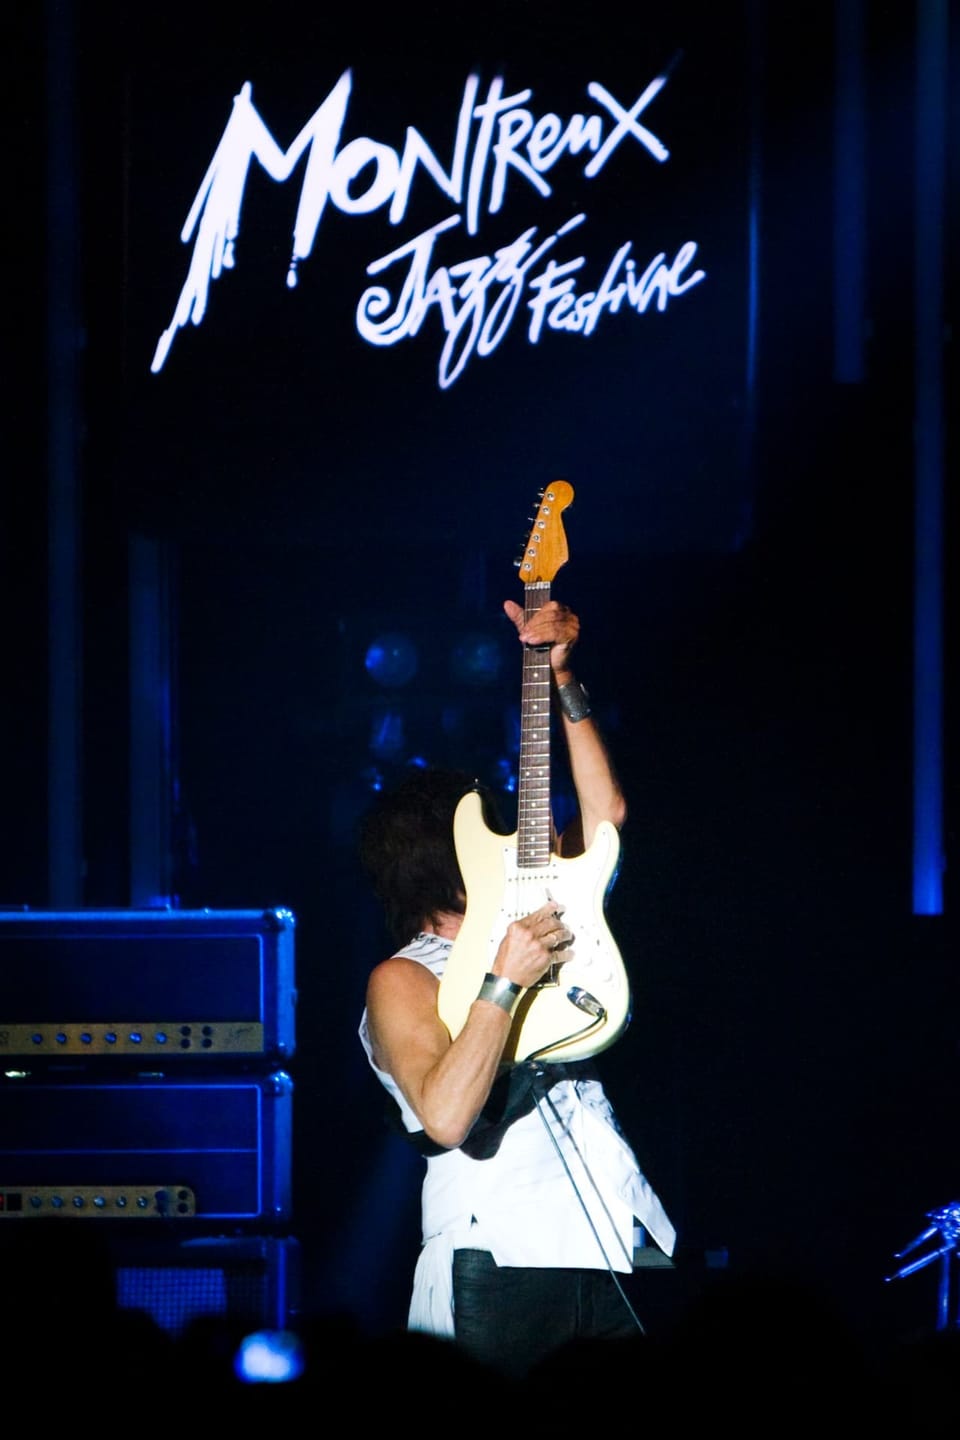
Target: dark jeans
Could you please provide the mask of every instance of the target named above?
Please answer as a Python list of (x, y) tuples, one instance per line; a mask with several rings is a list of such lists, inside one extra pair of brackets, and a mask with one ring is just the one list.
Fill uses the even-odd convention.
[(565, 1343), (579, 1339), (623, 1338), (642, 1334), (638, 1323), (611, 1274), (605, 1270), (498, 1267), (488, 1251), (467, 1249), (455, 1251), (453, 1269), (455, 1336), (461, 1348), (482, 1363), (518, 1378)]

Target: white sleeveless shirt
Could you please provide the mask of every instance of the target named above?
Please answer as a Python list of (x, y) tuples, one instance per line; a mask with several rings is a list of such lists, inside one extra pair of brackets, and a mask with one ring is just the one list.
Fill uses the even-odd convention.
[[(495, 1154), (479, 1160), (456, 1148), (427, 1158), (421, 1198), (422, 1246), (415, 1272), (407, 1328), (445, 1335), (453, 1335), (452, 1259), (455, 1248), (475, 1248), (489, 1251), (499, 1266), (601, 1268), (626, 1273), (633, 1269), (634, 1221), (638, 1220), (667, 1257), (673, 1254), (677, 1234), (623, 1134), (598, 1078), (583, 1078), (584, 1066), (547, 1067), (560, 1075), (532, 1109), (509, 1125)], [(422, 933), (396, 954), (423, 964), (440, 979), (453, 943), (436, 935)], [(391, 1076), (375, 1066), (365, 1010), (359, 1028), (360, 1040), (377, 1077), (399, 1107), (405, 1129), (413, 1134), (423, 1128)]]

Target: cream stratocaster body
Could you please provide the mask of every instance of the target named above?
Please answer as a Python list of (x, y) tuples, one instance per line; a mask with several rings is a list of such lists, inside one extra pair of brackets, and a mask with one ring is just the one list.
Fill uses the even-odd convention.
[(503, 836), (491, 831), (484, 822), (480, 797), (473, 792), (462, 799), (455, 815), (455, 840), (468, 898), (465, 916), (440, 987), (440, 1015), (453, 1036), (460, 1032), (508, 924), (555, 898), (563, 907), (563, 920), (575, 937), (538, 986), (526, 992), (517, 1010), (504, 1056), (509, 1061), (530, 1059), (573, 1060), (586, 1058), (610, 1046), (630, 1020), (630, 990), (623, 964), (604, 917), (605, 897), (615, 877), (619, 854), (619, 836), (613, 824), (601, 822), (589, 851), (568, 860), (551, 853), (541, 866), (518, 865), (518, 834)]
[[(586, 853), (570, 858), (554, 854), (550, 782), (551, 672), (548, 653), (528, 648), (524, 651), (518, 791), (518, 830), (511, 836), (500, 835), (487, 827), (478, 793), (465, 794), (455, 814), (454, 839), (467, 899), (465, 915), (439, 987), (439, 1014), (453, 1037), (459, 1034), (508, 925), (554, 899), (562, 909), (564, 924), (574, 934), (538, 985), (525, 992), (518, 1006), (503, 1059), (516, 1063), (535, 1058), (554, 1061), (585, 1059), (611, 1046), (629, 1022), (631, 1005), (629, 978), (605, 918), (605, 901), (616, 876), (620, 850), (619, 834), (611, 822), (601, 822)], [(525, 588), (525, 610), (529, 617), (550, 598), (550, 580), (568, 555), (560, 515), (573, 498), (572, 486), (561, 480), (545, 491), (521, 564)]]

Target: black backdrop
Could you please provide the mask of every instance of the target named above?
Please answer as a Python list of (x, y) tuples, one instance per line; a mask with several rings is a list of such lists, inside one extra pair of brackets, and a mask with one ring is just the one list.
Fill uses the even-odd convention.
[[(353, 1305), (385, 1324), (400, 1316), (416, 1242), (415, 1170), (384, 1132), (378, 1094), (355, 1041), (366, 972), (386, 944), (356, 869), (352, 835), (375, 768), (390, 771), (409, 753), (495, 765), (505, 756), (516, 673), (499, 603), (518, 589), (513, 564), (538, 489), (560, 475), (574, 484), (569, 563), (554, 587), (584, 618), (582, 672), (596, 699), (633, 807), (609, 915), (633, 970), (638, 1006), (628, 1034), (603, 1060), (619, 1109), (692, 1255), (727, 1247), (733, 1265), (769, 1258), (807, 1266), (870, 1319), (934, 1305), (932, 1275), (884, 1288), (891, 1255), (956, 1188), (956, 1158), (941, 1125), (956, 1099), (955, 981), (949, 919), (911, 916), (912, 423), (913, 18), (870, 18), (865, 46), (868, 187), (865, 375), (853, 386), (834, 379), (834, 6), (805, 8), (802, 29), (773, 6), (487, 6), (470, 15), (427, 4), (357, 17), (274, 6), (260, 14), (193, 6), (86, 14), (57, 6), (24, 30), (22, 181), (36, 185), (49, 118), (68, 105), (75, 148), (79, 471), (82, 477), (85, 903), (127, 903), (127, 540), (137, 534), (164, 546), (174, 579), (179, 902), (214, 907), (288, 905), (298, 915), (297, 1228), (306, 1242), (310, 1305)], [(436, 312), (416, 338), (378, 349), (358, 338), (353, 315), (369, 262), (453, 209), (424, 183), (404, 225), (327, 210), (295, 291), (284, 285), (303, 167), (282, 187), (251, 169), (232, 268), (212, 284), (204, 323), (179, 330), (160, 374), (148, 366), (185, 280), (191, 250), (177, 236), (243, 83), (283, 149), (349, 66), (354, 78), (347, 128), (400, 149), (409, 124), (447, 156), (467, 74), (530, 90), (533, 113), (587, 110), (586, 84), (598, 80), (627, 108), (666, 66), (670, 81), (643, 117), (672, 151), (662, 166), (628, 138), (591, 182), (572, 157), (554, 167), (549, 200), (510, 177), (503, 210), (449, 248), (446, 264), (588, 213), (564, 254), (584, 254), (583, 290), (627, 239), (638, 264), (695, 239), (705, 280), (660, 312), (605, 314), (592, 337), (549, 332), (531, 346), (519, 317), (498, 347), (441, 390)], [(23, 438), (25, 484), (10, 489), (12, 812), (15, 824), (3, 900), (45, 904), (45, 460), (42, 427)], [(63, 238), (54, 206), (44, 249), (24, 236), (21, 274), (36, 281), (10, 298), (22, 355), (12, 397), (35, 404), (52, 358), (30, 297)], [(363, 668), (371, 639), (402, 631), (421, 663), (411, 686), (385, 695)], [(485, 690), (451, 669), (452, 651), (466, 636), (491, 646), (500, 667)], [(52, 33), (67, 35), (74, 96), (46, 87), (42, 61)], [(407, 749), (384, 759), (370, 741), (386, 705), (403, 718)], [(359, 1216), (370, 1244), (352, 1249)]]
[[(667, 22), (644, 13), (625, 23), (618, 10), (549, 18), (541, 6), (496, 7), (458, 26), (423, 5), (360, 30), (348, 18), (292, 18), (285, 24), (202, 25), (189, 48), (180, 26), (140, 27), (127, 78), (121, 324), (125, 420), (117, 484), (141, 524), (217, 539), (236, 534), (350, 551), (362, 569), (369, 545), (428, 542), (431, 550), (505, 544), (504, 529), (539, 484), (566, 471), (584, 486), (579, 546), (611, 550), (725, 549), (744, 531), (751, 492), (743, 467), (747, 309), (750, 31), (739, 5), (709, 23), (698, 14)], [(383, 214), (345, 215), (328, 201), (294, 291), (285, 287), (304, 164), (281, 186), (253, 164), (245, 192), (233, 267), (210, 285), (207, 318), (178, 330), (160, 374), (147, 369), (184, 283), (193, 243), (182, 245), (178, 234), (244, 81), (270, 134), (285, 149), (347, 70), (352, 84), (340, 146), (361, 134), (401, 152), (407, 126), (414, 126), (448, 166), (464, 84), (476, 75), (480, 99), (499, 75), (506, 94), (526, 93), (531, 116), (597, 114), (608, 137), (616, 114), (586, 92), (597, 81), (627, 110), (664, 70), (670, 79), (639, 120), (669, 134), (670, 158), (659, 164), (631, 134), (620, 140), (597, 176), (583, 176), (590, 150), (561, 158), (543, 177), (553, 193), (541, 197), (513, 165), (499, 213), (487, 213), (495, 160), (485, 166), (478, 233), (439, 237), (429, 269), (489, 254), (534, 226), (536, 246), (580, 212), (587, 219), (552, 251), (560, 261), (585, 256), (577, 290), (595, 289), (615, 251), (629, 240), (638, 275), (658, 253), (671, 261), (683, 243), (695, 240), (707, 279), (661, 312), (606, 314), (591, 337), (547, 330), (535, 346), (525, 341), (524, 305), (491, 355), (474, 354), (457, 379), (440, 391), (441, 332), (435, 308), (416, 337), (378, 348), (360, 338), (354, 317), (369, 263), (466, 207), (453, 205), (420, 169), (403, 220), (392, 226)], [(398, 263), (384, 276), (396, 295), (404, 266)]]

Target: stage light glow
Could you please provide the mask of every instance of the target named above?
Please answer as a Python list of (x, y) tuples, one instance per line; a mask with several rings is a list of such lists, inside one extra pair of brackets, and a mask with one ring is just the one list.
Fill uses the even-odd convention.
[(404, 718), (400, 712), (387, 710), (375, 716), (371, 726), (369, 748), (372, 754), (380, 761), (393, 761), (402, 757), (406, 743), (406, 736)]
[(266, 1330), (252, 1333), (243, 1338), (234, 1360), (234, 1373), (243, 1383), (283, 1383), (299, 1379), (305, 1369), (305, 1356), (300, 1338), (292, 1332), (283, 1330)]
[(513, 764), (508, 757), (499, 757), (494, 764), (493, 769), (495, 787), (510, 795), (515, 795), (518, 787), (517, 775)]
[(453, 679), (474, 687), (483, 687), (495, 683), (499, 677), (502, 665), (502, 656), (498, 643), (489, 636), (478, 633), (466, 635), (456, 643), (451, 653), (450, 666)]
[(408, 683), (418, 672), (419, 658), (417, 649), (410, 637), (398, 632), (389, 632), (376, 637), (368, 646), (365, 657), (365, 668), (369, 676), (379, 685), (390, 688), (400, 687)]
[(364, 769), (361, 773), (361, 780), (365, 788), (376, 794), (382, 793), (384, 786), (384, 777), (382, 772), (378, 767), (371, 766)]

